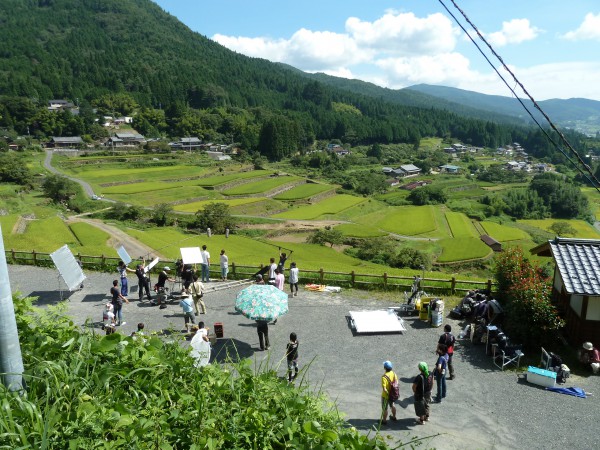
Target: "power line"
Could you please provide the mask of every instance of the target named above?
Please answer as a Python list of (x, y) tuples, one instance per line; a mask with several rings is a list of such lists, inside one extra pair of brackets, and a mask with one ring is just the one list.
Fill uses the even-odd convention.
[(499, 60), (503, 67), (512, 77), (532, 103), (536, 109), (540, 112), (556, 133), (562, 142), (576, 158), (583, 167), (582, 169), (577, 162), (572, 160), (569, 156), (548, 133), (541, 125), (502, 75), (473, 38), (442, 0), (438, 0), (439, 2), (476, 47), (481, 54), (507, 87), (545, 136), (552, 144), (590, 183), (600, 193), (600, 181), (595, 177), (590, 168), (583, 160), (579, 154), (571, 145), (562, 133), (558, 129), (551, 120), (510, 69), (503, 60), (488, 42), (462, 9), (458, 6), (455, 0), (450, 0), (455, 7), (474, 30), (482, 41), (485, 43), (495, 57)]

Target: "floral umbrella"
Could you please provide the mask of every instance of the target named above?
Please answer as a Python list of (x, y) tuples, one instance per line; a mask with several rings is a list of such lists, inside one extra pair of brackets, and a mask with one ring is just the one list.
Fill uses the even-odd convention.
[(241, 313), (246, 317), (252, 320), (261, 320), (270, 321), (274, 320), (288, 312), (288, 294), (271, 285), (251, 285), (238, 293), (235, 304), (235, 310)]

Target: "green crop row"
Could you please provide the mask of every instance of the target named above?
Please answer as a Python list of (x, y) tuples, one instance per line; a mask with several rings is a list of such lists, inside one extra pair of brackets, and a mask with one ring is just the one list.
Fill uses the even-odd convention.
[(232, 188), (222, 191), (222, 195), (251, 195), (270, 191), (271, 190), (283, 185), (299, 179), (298, 177), (290, 176), (280, 176), (276, 177), (273, 177), (266, 179), (238, 185)]
[(457, 212), (447, 211), (444, 213), (450, 227), (453, 237), (457, 238), (460, 237), (479, 237), (479, 234), (473, 225), (470, 220), (465, 214)]
[(492, 249), (482, 242), (480, 238), (470, 237), (462, 237), (458, 238), (440, 239), (438, 243), (442, 248), (442, 254), (438, 257), (437, 262), (443, 263), (484, 258), (492, 254)]
[(519, 240), (530, 239), (529, 235), (524, 231), (514, 227), (498, 224), (497, 223), (484, 221), (481, 224), (487, 234), (493, 238), (500, 242), (514, 241)]
[(298, 200), (308, 198), (329, 190), (333, 189), (334, 187), (330, 185), (313, 183), (306, 183), (292, 188), (281, 193), (274, 197), (276, 200), (289, 201)]
[(273, 217), (278, 218), (308, 220), (314, 219), (327, 214), (335, 214), (365, 201), (366, 199), (343, 194), (327, 198), (315, 204), (296, 208), (289, 211), (273, 215)]

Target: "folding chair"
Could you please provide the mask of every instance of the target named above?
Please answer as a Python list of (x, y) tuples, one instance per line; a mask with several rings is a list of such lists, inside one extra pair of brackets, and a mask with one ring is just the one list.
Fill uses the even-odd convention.
[(498, 344), (492, 344), (492, 351), (493, 361), (496, 366), (502, 370), (507, 366), (511, 364), (515, 365), (518, 370), (520, 364), (520, 360), (525, 354), (520, 350), (516, 349), (512, 351), (506, 351), (499, 348)]

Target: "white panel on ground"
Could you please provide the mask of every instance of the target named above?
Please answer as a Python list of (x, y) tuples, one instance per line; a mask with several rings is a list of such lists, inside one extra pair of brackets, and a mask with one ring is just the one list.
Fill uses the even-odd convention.
[(403, 320), (392, 310), (375, 310), (373, 311), (350, 311), (350, 315), (355, 329), (357, 333), (378, 333), (401, 332), (406, 330), (403, 324)]

